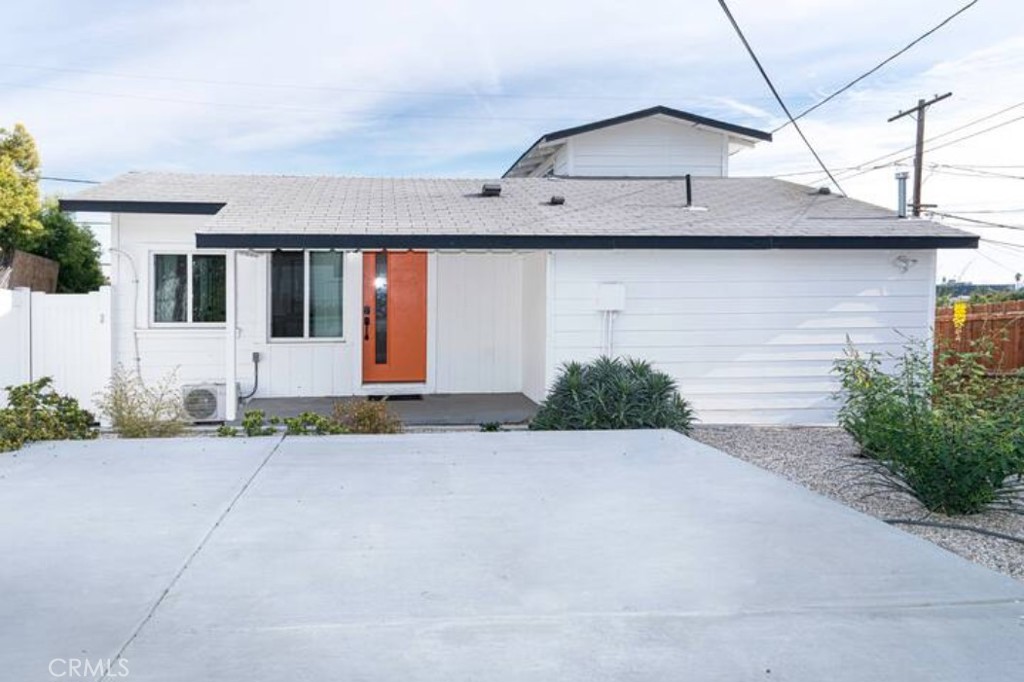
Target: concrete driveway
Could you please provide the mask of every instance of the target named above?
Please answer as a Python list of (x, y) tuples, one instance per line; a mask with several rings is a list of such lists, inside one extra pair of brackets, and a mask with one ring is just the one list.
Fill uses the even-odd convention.
[(537, 433), (515, 432), (319, 438), (201, 439), (42, 444), (0, 459), (0, 677), (21, 682), (84, 677), (67, 674), (74, 660), (102, 663), (121, 655), (106, 679), (255, 681), (268, 680), (788, 680), (1009, 680), (1024, 668), (1024, 585), (672, 432)]

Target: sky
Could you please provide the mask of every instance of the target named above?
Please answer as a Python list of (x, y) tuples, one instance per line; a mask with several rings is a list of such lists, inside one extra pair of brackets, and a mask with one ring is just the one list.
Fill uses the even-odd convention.
[[(0, 127), (23, 121), (36, 138), (47, 177), (105, 180), (130, 170), (392, 176), (498, 177), (541, 133), (660, 104), (759, 129), (772, 130), (787, 120), (714, 0), (557, 0), (490, 3), (449, 0), (350, 2), (310, 0), (236, 2), (37, 0), (7, 4), (0, 29)], [(981, 0), (885, 68), (800, 121), (804, 131), (847, 195), (894, 208), (896, 155), (874, 160), (913, 144), (915, 122), (908, 117), (889, 124), (885, 119), (935, 94), (954, 93), (927, 113), (925, 167), (923, 201), (956, 216), (1023, 228), (991, 228), (943, 216), (942, 222), (974, 230), (984, 238), (981, 250), (941, 252), (939, 276), (978, 282), (1010, 282), (1024, 267), (1024, 38), (1024, 3), (1008, 0)], [(789, 108), (800, 112), (872, 67), (962, 7), (968, 0), (731, 0), (730, 7)], [(777, 175), (815, 186), (827, 183), (791, 125), (766, 142), (731, 158), (731, 175)], [(69, 194), (83, 185), (47, 181), (45, 192)]]

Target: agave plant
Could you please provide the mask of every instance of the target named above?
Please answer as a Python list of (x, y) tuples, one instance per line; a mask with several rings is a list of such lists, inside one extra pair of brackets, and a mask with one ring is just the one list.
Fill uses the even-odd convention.
[(675, 381), (668, 375), (653, 368), (648, 361), (602, 357), (589, 363), (570, 362), (564, 365), (553, 387), (530, 425), (533, 430), (591, 430), (669, 428), (685, 433), (690, 431), (694, 418), (691, 407), (679, 394)]

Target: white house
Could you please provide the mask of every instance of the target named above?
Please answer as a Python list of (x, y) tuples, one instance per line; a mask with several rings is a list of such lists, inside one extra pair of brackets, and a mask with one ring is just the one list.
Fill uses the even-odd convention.
[[(500, 180), (247, 176), (129, 173), (61, 202), (66, 210), (108, 212), (112, 215), (114, 361), (154, 377), (176, 368), (181, 383), (218, 382), (251, 393), (256, 379), (252, 353), (260, 354), (258, 396), (288, 397), (412, 393), (521, 393), (539, 402), (563, 362), (606, 354), (646, 358), (675, 377), (705, 423), (832, 423), (836, 381), (830, 370), (848, 338), (865, 350), (897, 350), (906, 336), (928, 337), (933, 320), (936, 248), (975, 248), (976, 236), (927, 221), (901, 218), (882, 208), (780, 180), (728, 177), (728, 155), (770, 135), (661, 107), (541, 137)], [(235, 391), (228, 391), (228, 418), (236, 413)]]

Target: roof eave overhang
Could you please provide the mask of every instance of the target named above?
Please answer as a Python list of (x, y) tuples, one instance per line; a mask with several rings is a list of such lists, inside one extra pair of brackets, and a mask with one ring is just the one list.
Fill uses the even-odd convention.
[(112, 200), (72, 199), (60, 199), (58, 203), (60, 210), (74, 212), (168, 214), (189, 215), (216, 215), (226, 204), (222, 202), (190, 202), (168, 201), (134, 201)]
[(548, 133), (542, 139), (553, 141), (622, 124), (649, 117), (660, 115), (724, 133), (759, 141), (772, 141), (772, 134), (770, 133), (736, 125), (662, 106), (658, 106), (574, 127)]
[(355, 250), (384, 249), (464, 249), (533, 250), (689, 249), (734, 250), (799, 249), (948, 249), (977, 248), (978, 236), (785, 236), (625, 235), (419, 234), (404, 235), (270, 232), (258, 233), (227, 233), (201, 232), (196, 234), (196, 248), (273, 250), (278, 249), (332, 249)]

